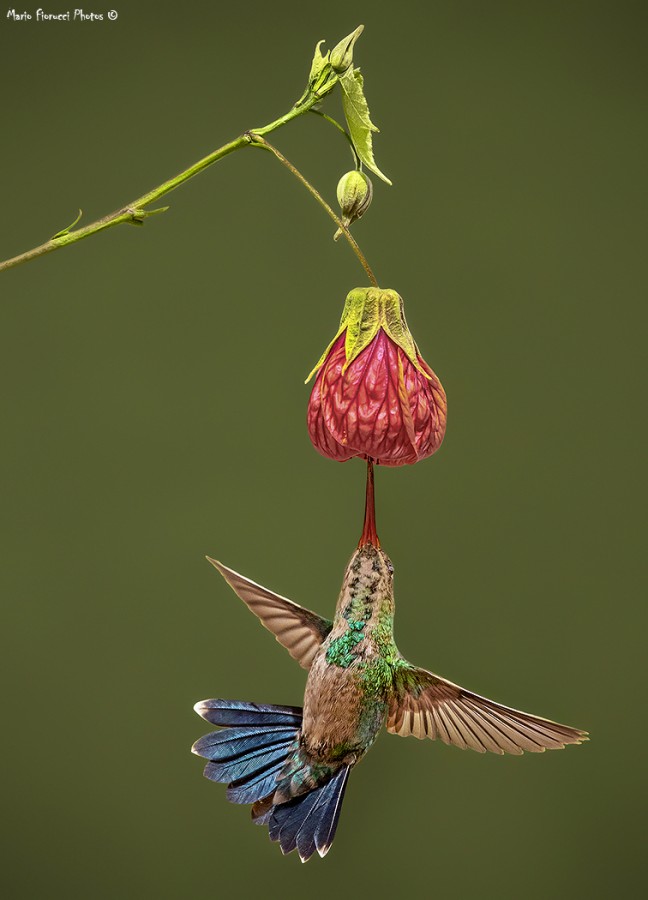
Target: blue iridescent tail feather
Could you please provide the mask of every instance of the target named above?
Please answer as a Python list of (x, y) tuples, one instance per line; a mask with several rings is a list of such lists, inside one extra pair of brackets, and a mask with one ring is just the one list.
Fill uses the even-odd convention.
[(349, 770), (349, 766), (342, 766), (323, 784), (286, 802), (273, 803), (278, 779), (287, 763), (299, 748), (302, 708), (259, 704), (218, 699), (201, 701), (194, 708), (198, 714), (221, 729), (204, 736), (193, 745), (192, 751), (208, 761), (203, 773), (209, 780), (227, 783), (227, 800), (240, 804), (253, 804), (252, 816), (255, 823), (268, 826), (271, 840), (278, 842), (284, 854), (296, 849), (304, 862), (316, 851), (323, 857), (328, 851), (335, 835)]

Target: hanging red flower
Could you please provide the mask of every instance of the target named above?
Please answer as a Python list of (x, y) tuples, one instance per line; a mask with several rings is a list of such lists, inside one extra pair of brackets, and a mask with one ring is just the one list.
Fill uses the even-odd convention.
[(383, 465), (396, 466), (414, 463), (434, 453), (443, 441), (446, 423), (446, 396), (440, 381), (422, 358), (405, 320), (402, 298), (394, 291), (375, 288), (358, 288), (349, 292), (337, 334), (308, 378), (317, 373), (309, 404), (307, 420), (311, 442), (321, 454), (339, 462), (358, 456)]

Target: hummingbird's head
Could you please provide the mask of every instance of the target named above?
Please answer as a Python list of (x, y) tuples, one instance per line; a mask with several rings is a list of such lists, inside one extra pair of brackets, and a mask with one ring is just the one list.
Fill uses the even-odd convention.
[(393, 578), (394, 568), (390, 559), (382, 549), (371, 544), (364, 544), (356, 550), (349, 563), (347, 571), (357, 575), (361, 573), (368, 583), (375, 583), (382, 582), (391, 589)]
[(346, 569), (336, 611), (345, 616), (348, 610), (353, 611), (359, 601), (364, 609), (377, 605), (382, 606), (385, 602), (393, 604), (393, 566), (388, 556), (379, 548), (371, 544), (366, 544), (359, 547), (352, 556)]

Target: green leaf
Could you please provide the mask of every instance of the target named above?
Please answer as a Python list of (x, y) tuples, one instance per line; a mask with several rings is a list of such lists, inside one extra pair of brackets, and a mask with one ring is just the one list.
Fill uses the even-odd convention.
[(358, 69), (349, 68), (346, 72), (338, 76), (342, 90), (343, 107), (349, 131), (358, 155), (366, 167), (388, 184), (393, 184), (380, 170), (377, 166), (373, 155), (372, 138), (372, 132), (380, 131), (371, 121), (368, 105), (364, 95), (362, 75)]
[(65, 228), (53, 235), (51, 241), (69, 234), (70, 230), (74, 228), (80, 220), (82, 216), (82, 211), (80, 208), (78, 214), (74, 221), (69, 225)]

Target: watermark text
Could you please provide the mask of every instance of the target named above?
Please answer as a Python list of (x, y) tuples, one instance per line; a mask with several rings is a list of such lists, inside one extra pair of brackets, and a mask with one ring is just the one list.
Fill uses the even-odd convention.
[(40, 8), (30, 11), (11, 8), (6, 12), (6, 19), (16, 22), (93, 22), (114, 21), (118, 19), (120, 13), (113, 9), (100, 11), (86, 10), (81, 8), (70, 10), (51, 11)]

